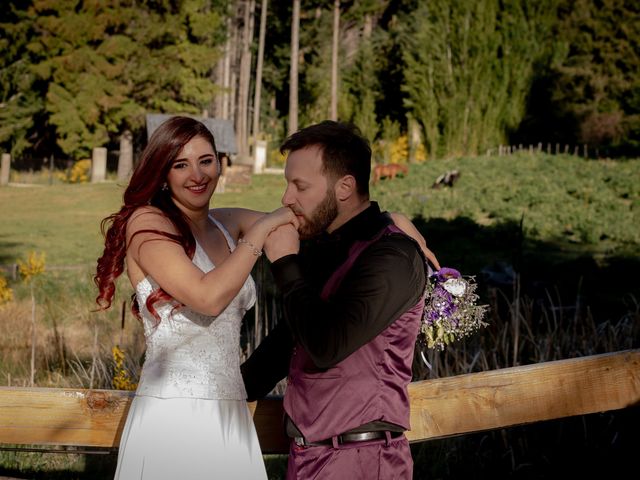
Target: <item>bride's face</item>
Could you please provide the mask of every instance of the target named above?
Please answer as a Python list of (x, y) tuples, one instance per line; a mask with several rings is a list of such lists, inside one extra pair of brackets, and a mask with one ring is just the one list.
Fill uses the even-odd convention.
[(188, 142), (178, 154), (172, 164), (167, 177), (167, 184), (170, 190), (172, 198), (176, 205), (183, 210), (193, 210), (208, 209), (210, 200), (217, 185), (220, 175), (220, 166), (212, 145), (203, 137), (197, 136)]

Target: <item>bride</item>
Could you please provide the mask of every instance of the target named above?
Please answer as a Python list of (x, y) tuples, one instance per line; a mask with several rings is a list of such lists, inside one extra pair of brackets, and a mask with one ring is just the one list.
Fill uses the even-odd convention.
[(244, 313), (256, 302), (255, 286), (250, 273), (270, 232), (279, 226), (290, 223), (297, 227), (296, 217), (289, 208), (280, 208), (268, 214), (242, 209), (208, 209), (220, 175), (220, 166), (213, 136), (202, 123), (190, 118), (177, 116), (165, 121), (152, 135), (124, 193), (124, 201), (120, 210), (104, 219), (105, 247), (98, 263), (95, 281), (99, 291), (96, 301), (101, 309), (109, 309), (113, 300), (116, 279), (125, 269), (135, 292), (134, 312), (143, 324), (146, 342), (146, 355), (138, 387), (127, 417), (121, 439), (115, 479), (266, 479), (266, 473), (253, 422), (246, 403), (246, 395), (239, 367), (240, 324)]

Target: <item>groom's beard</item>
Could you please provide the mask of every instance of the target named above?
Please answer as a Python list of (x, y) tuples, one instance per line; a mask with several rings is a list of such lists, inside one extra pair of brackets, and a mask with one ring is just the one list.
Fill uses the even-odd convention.
[(301, 239), (308, 239), (316, 236), (325, 231), (338, 215), (338, 210), (335, 192), (331, 189), (329, 189), (325, 197), (319, 205), (314, 210), (309, 218), (305, 217), (305, 222), (299, 228), (299, 234)]

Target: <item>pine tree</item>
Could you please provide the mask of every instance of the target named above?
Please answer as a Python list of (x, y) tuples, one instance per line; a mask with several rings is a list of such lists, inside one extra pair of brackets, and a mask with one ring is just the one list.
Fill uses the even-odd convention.
[(34, 0), (20, 15), (31, 34), (25, 50), (31, 55), (27, 71), (35, 77), (36, 92), (45, 108), (39, 113), (46, 118), (44, 123), (54, 127), (58, 145), (65, 154), (77, 158), (89, 155), (92, 148), (106, 144), (128, 128), (137, 129), (143, 126), (145, 112), (184, 112), (199, 113), (211, 103), (217, 89), (208, 78), (219, 53), (217, 46), (224, 38), (220, 28), (221, 15), (214, 9), (222, 7), (207, 0), (187, 0), (172, 4), (112, 0), (79, 4), (72, 0)]
[(495, 0), (482, 0), (475, 2), (449, 2), (445, 0), (435, 0), (428, 3), (420, 3), (416, 9), (405, 15), (400, 40), (405, 60), (403, 89), (406, 94), (405, 104), (415, 119), (422, 125), (427, 151), (432, 155), (451, 155), (474, 154), (503, 142), (509, 131), (517, 127), (524, 116), (527, 97), (533, 77), (534, 67), (541, 56), (547, 51), (554, 14), (553, 2), (549, 0), (502, 2)]
[(44, 110), (44, 99), (38, 90), (37, 78), (32, 71), (31, 64), (34, 53), (28, 49), (29, 40), (33, 35), (32, 23), (25, 18), (24, 4), (21, 9), (18, 2), (13, 2), (0, 12), (0, 76), (0, 146), (15, 157), (20, 155), (33, 144), (30, 139), (37, 126), (38, 115)]
[(551, 85), (545, 94), (552, 98), (551, 108), (556, 117), (564, 119), (564, 125), (570, 127), (562, 130), (565, 137), (606, 151), (630, 154), (640, 150), (640, 6), (638, 2), (627, 0), (604, 0), (597, 2), (577, 0), (563, 2), (556, 34), (559, 46), (556, 56), (547, 77)]

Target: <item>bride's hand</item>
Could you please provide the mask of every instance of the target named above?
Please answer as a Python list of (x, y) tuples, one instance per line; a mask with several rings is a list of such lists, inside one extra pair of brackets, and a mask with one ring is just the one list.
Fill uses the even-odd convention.
[(267, 235), (282, 225), (292, 224), (296, 231), (299, 226), (299, 222), (296, 216), (289, 207), (281, 207), (271, 212), (266, 214), (260, 221), (266, 228)]

